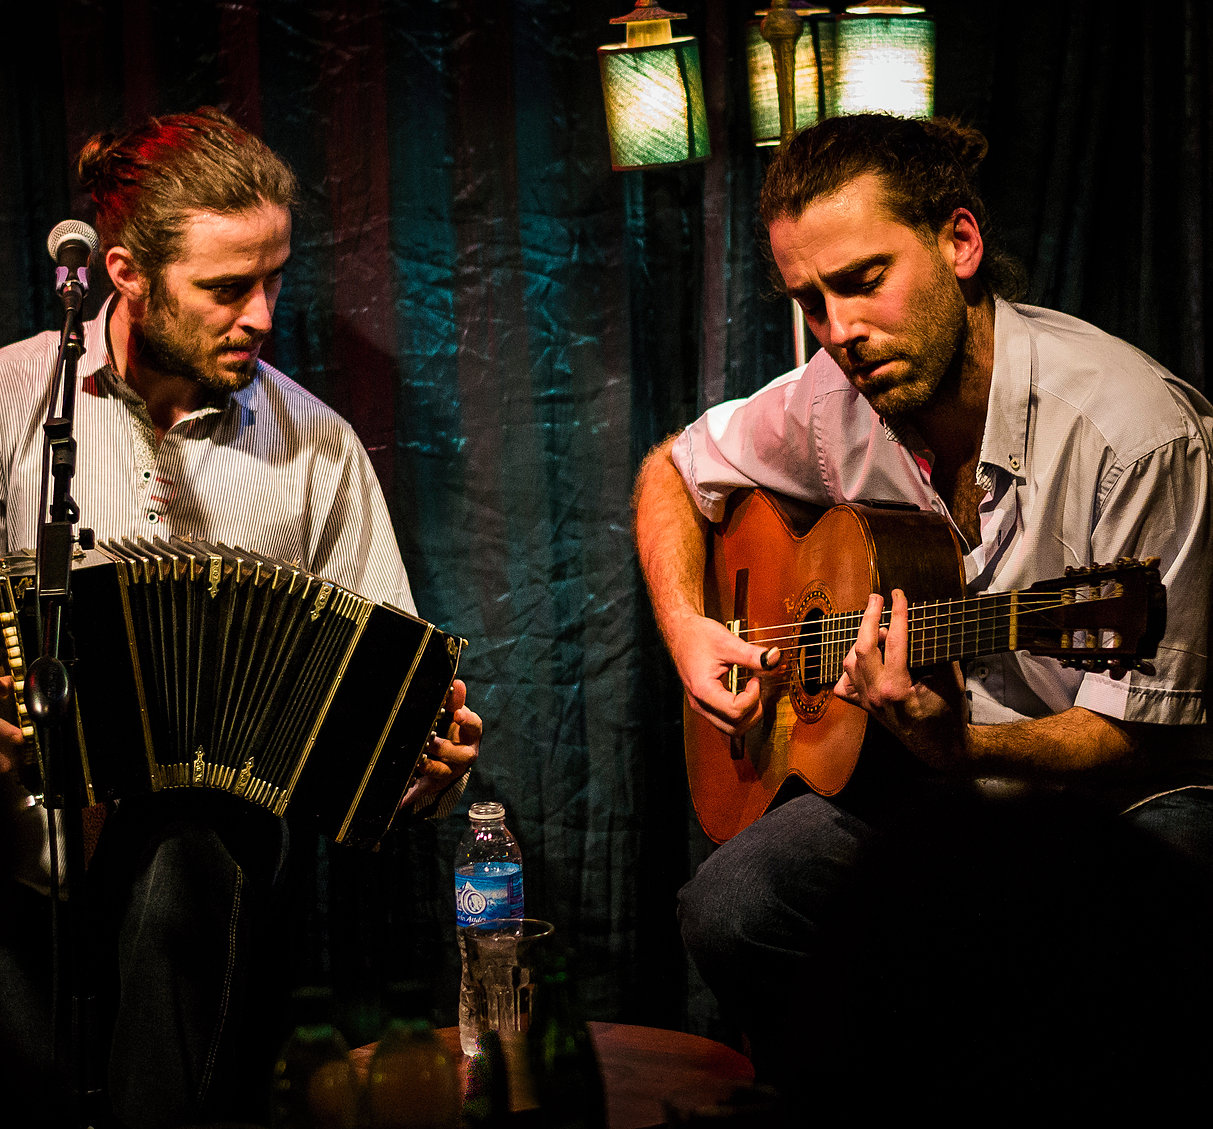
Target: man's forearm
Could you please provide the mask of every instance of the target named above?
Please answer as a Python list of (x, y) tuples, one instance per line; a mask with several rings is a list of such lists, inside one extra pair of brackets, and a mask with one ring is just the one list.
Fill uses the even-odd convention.
[(968, 756), (975, 764), (1061, 773), (1071, 773), (1091, 769), (1129, 767), (1139, 747), (1135, 726), (1118, 722), (1081, 707), (1073, 707), (1061, 713), (1046, 717), (994, 725), (968, 725)]
[(674, 621), (686, 614), (702, 615), (707, 522), (695, 507), (669, 454), (673, 439), (668, 439), (648, 455), (638, 475), (634, 498), (636, 539), (640, 564), (647, 584), (658, 625), (668, 641)]

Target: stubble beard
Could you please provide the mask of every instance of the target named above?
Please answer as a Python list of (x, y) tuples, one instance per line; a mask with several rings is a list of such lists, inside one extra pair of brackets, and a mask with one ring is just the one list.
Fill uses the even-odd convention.
[[(968, 324), (966, 303), (954, 276), (940, 258), (929, 290), (907, 320), (888, 356), (859, 354), (854, 359), (859, 366), (882, 360), (891, 360), (904, 371), (888, 373), (888, 384), (864, 387), (862, 393), (877, 413), (892, 423), (899, 418), (913, 417), (933, 404), (940, 394), (958, 383), (964, 356)], [(847, 374), (856, 364), (843, 365)]]
[[(182, 321), (163, 295), (155, 295), (149, 300), (145, 317), (137, 329), (139, 338), (138, 355), (140, 363), (163, 375), (188, 379), (210, 392), (229, 393), (243, 389), (251, 383), (256, 373), (257, 357), (253, 356), (236, 366), (220, 367), (218, 350), (198, 331)], [(224, 339), (220, 348), (245, 348), (250, 347)]]

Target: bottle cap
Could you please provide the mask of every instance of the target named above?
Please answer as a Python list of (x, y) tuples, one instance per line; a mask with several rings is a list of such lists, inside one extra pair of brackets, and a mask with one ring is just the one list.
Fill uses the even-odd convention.
[(316, 1026), (331, 1023), (333, 1016), (334, 1000), (331, 988), (319, 986), (308, 985), (296, 987), (291, 993), (291, 1013), (295, 1024), (301, 1026)]

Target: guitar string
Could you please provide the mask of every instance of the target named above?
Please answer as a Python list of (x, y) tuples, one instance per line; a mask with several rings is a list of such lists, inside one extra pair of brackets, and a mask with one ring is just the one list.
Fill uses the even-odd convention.
[[(929, 649), (936, 662), (942, 641), (945, 651), (952, 642), (964, 643), (977, 624), (975, 645), (979, 646), (983, 636), (988, 637), (992, 650), (998, 650), (995, 641), (1000, 630), (1005, 631), (1020, 613), (1031, 614), (1062, 608), (1073, 611), (1088, 603), (1095, 604), (1120, 597), (1099, 595), (1077, 601), (1064, 601), (1051, 594), (1000, 593), (913, 606), (909, 609), (911, 663), (917, 659), (926, 664)], [(766, 646), (781, 645), (781, 666), (789, 660), (796, 661), (796, 653), (820, 649), (818, 666), (824, 677), (841, 671), (841, 659), (853, 645), (863, 610), (830, 614), (814, 621), (815, 629), (806, 630), (808, 621), (770, 625), (743, 630), (738, 636)], [(768, 683), (776, 688), (793, 684), (793, 677), (768, 679)], [(1091, 648), (1074, 647), (1075, 656), (1086, 656)], [(889, 612), (882, 612), (881, 626), (888, 627)], [(793, 629), (790, 635), (765, 634)], [(1085, 629), (1089, 634), (1100, 629), (1093, 626)], [(782, 647), (786, 641), (796, 642), (796, 646)], [(1018, 596), (1012, 607), (1011, 596)]]
[[(974, 623), (984, 620), (997, 624), (1010, 621), (1022, 614), (1038, 614), (1055, 609), (1079, 610), (1090, 604), (1096, 604), (1119, 597), (1100, 597), (1074, 602), (1059, 601), (1054, 597), (1039, 597), (1034, 600), (1024, 600), (1021, 595), (1015, 606), (991, 607), (989, 596), (979, 606), (977, 598), (911, 606), (909, 614), (911, 630), (927, 631), (940, 629), (934, 624), (945, 623), (956, 624), (955, 628), (948, 627), (949, 633), (962, 632)], [(783, 639), (803, 638), (804, 627), (812, 623), (822, 637), (861, 620), (864, 613), (861, 609), (827, 614), (817, 619), (796, 621), (747, 628), (740, 633), (743, 638), (757, 637), (761, 632), (790, 631), (795, 634), (768, 637), (772, 645)], [(888, 627), (889, 613), (886, 608), (881, 617), (881, 626)], [(1009, 593), (1006, 600), (999, 600), (998, 604), (1009, 605)], [(974, 605), (957, 611), (957, 605)]]

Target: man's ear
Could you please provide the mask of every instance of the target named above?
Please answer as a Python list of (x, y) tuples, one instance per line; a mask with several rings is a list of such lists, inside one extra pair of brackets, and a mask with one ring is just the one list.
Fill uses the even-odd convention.
[(112, 247), (106, 252), (105, 261), (106, 270), (117, 292), (124, 298), (132, 302), (141, 302), (147, 299), (149, 290), (147, 278), (135, 265), (132, 255), (127, 248), (117, 245)]
[(957, 208), (939, 233), (940, 247), (958, 279), (966, 281), (975, 277), (982, 260), (984, 248), (981, 234), (976, 219), (968, 209)]

